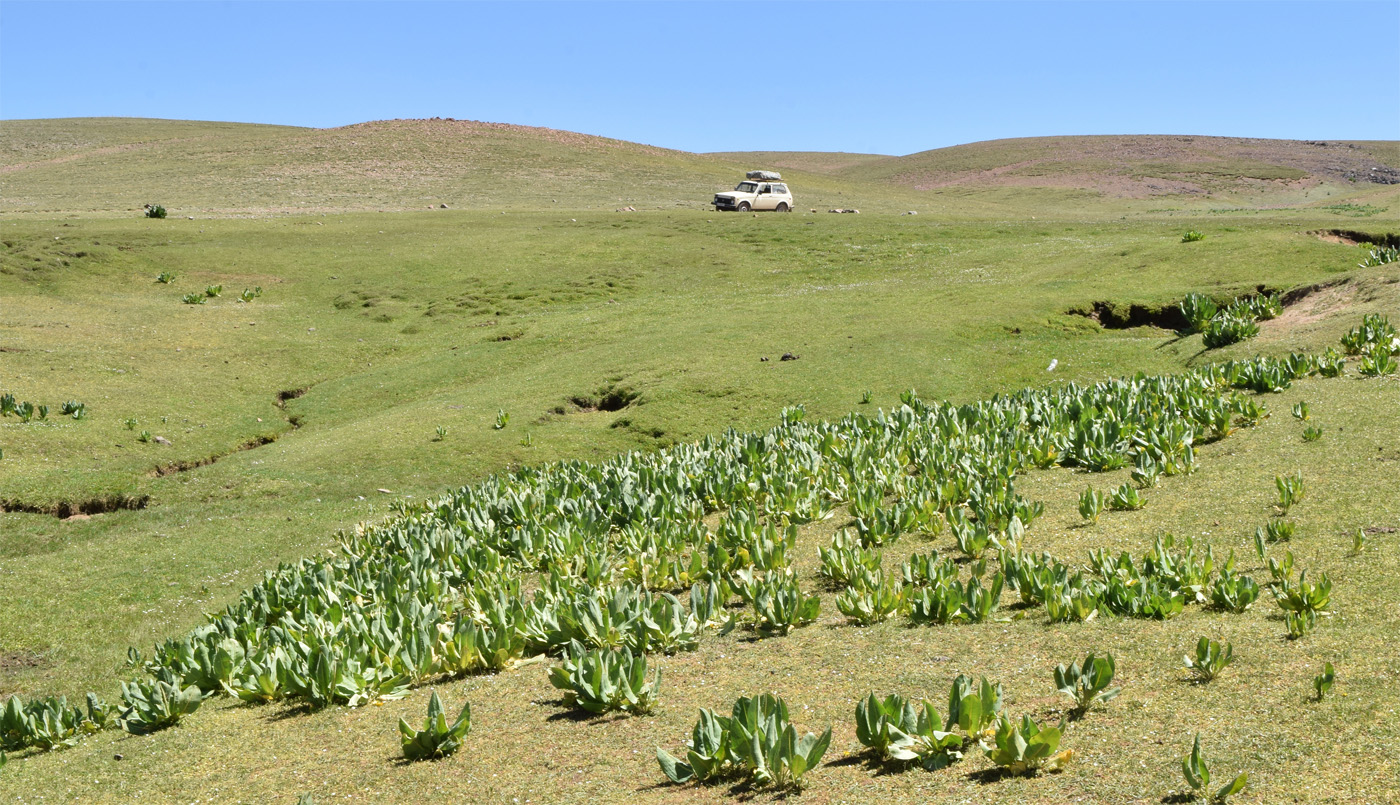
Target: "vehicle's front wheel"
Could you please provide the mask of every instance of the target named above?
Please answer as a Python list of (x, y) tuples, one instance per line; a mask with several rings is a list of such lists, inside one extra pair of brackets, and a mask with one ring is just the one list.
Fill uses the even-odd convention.
[(775, 210), (778, 212), (789, 212), (789, 206), (785, 203), (780, 203)]
[(747, 212), (751, 209), (750, 205), (746, 202), (741, 202), (737, 207), (738, 212)]

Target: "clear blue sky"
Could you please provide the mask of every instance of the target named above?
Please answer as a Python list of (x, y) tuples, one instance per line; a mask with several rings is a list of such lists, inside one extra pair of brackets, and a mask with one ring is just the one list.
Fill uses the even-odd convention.
[(1107, 3), (629, 3), (279, 2), (85, 3), (0, 1), (0, 119), (112, 116), (238, 121), (328, 127), (377, 119), (439, 116), (554, 127), (693, 151), (774, 149), (901, 153), (987, 139), (1064, 134), (1161, 133), (1311, 139), (1400, 139), (1400, 2)]

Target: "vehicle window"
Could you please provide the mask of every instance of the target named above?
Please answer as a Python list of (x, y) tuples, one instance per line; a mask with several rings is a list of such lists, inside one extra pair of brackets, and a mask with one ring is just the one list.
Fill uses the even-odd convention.
[(766, 194), (771, 192), (770, 186), (766, 184), (760, 186), (759, 193), (762, 194)]
[(787, 194), (788, 192), (786, 185), (782, 184), (776, 184), (772, 186), (773, 192), (777, 194)]
[(757, 184), (753, 182), (741, 182), (735, 189), (736, 192), (754, 193), (757, 189)]

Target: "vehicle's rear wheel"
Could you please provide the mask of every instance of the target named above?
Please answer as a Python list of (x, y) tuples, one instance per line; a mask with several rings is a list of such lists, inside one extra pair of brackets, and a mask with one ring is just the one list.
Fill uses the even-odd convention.
[(737, 206), (737, 210), (741, 212), (746, 212), (750, 211), (751, 207), (747, 202), (742, 202)]
[(781, 203), (777, 206), (776, 211), (781, 212), (789, 212), (789, 206), (785, 203)]

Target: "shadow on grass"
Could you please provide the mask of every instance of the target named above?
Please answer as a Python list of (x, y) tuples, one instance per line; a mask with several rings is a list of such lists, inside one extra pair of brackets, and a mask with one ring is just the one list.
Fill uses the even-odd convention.
[(1007, 778), (1012, 776), (1008, 770), (1002, 767), (994, 766), (967, 774), (968, 779), (981, 785), (989, 785), (998, 783)]
[(666, 780), (633, 789), (638, 793), (663, 791), (669, 789), (681, 789), (693, 786), (700, 788), (717, 788), (728, 783), (725, 793), (732, 801), (743, 802), (751, 801), (761, 796), (768, 800), (781, 801), (801, 792), (801, 787), (791, 786), (780, 788), (767, 788), (755, 787), (750, 779), (735, 780), (732, 774), (724, 777), (705, 782), (691, 781), (684, 783), (676, 783)]
[(1173, 337), (1166, 340), (1154, 348), (1154, 350), (1160, 350), (1171, 346), (1189, 337), (1194, 334), (1186, 334), (1178, 333)]
[(899, 774), (915, 766), (915, 761), (882, 760), (875, 752), (862, 752), (850, 756), (828, 762), (822, 765), (826, 767), (836, 768), (858, 766), (863, 767), (877, 777)]
[[(294, 704), (287, 704), (279, 708), (275, 708), (275, 712), (269, 712), (264, 715), (264, 720), (270, 723), (275, 723), (308, 716), (316, 712), (317, 708), (313, 707), (309, 702), (301, 701)], [(247, 702), (241, 706), (249, 708), (274, 710), (272, 702), (265, 703)]]
[(1188, 803), (1196, 802), (1196, 797), (1190, 794), (1184, 793), (1165, 795), (1160, 801), (1166, 805), (1184, 805)]
[(1064, 773), (1062, 768), (1050, 771), (1040, 770), (1035, 770), (1022, 775), (1013, 774), (1008, 768), (998, 766), (994, 766), (974, 772), (970, 772), (966, 778), (981, 785), (990, 785), (998, 783), (1005, 779), (1018, 776), (1027, 777), (1035, 777), (1041, 774), (1056, 775)]
[(621, 711), (614, 713), (594, 713), (572, 705), (565, 699), (561, 698), (545, 703), (562, 709), (546, 718), (546, 722), (557, 722), (564, 721), (576, 723), (609, 723), (642, 714), (634, 714)]

